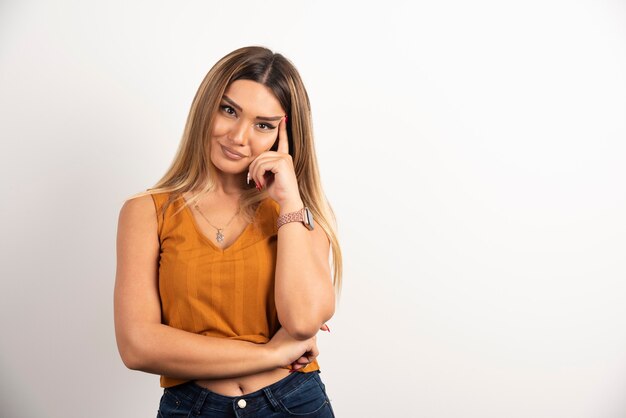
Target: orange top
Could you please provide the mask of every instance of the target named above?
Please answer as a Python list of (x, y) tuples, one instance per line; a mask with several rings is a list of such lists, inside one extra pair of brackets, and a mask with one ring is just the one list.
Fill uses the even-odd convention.
[[(197, 227), (189, 206), (176, 213), (185, 202), (181, 197), (164, 207), (170, 194), (152, 194), (157, 213), (160, 247), (159, 270), (159, 290), (161, 302), (163, 324), (190, 332), (208, 336), (241, 340), (259, 344), (268, 342), (280, 327), (274, 300), (274, 284), (277, 236), (276, 220), (279, 213), (278, 205), (269, 198), (259, 204), (254, 219), (232, 245), (223, 250), (219, 248), (203, 235)], [(161, 387), (170, 387), (188, 381), (161, 376)], [(309, 372), (320, 369), (317, 361), (313, 361), (300, 371)]]

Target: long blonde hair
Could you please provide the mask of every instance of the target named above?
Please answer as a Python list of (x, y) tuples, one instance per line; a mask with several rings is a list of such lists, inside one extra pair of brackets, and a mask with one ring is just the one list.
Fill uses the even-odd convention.
[[(321, 185), (314, 145), (310, 101), (302, 80), (293, 64), (283, 56), (263, 47), (253, 46), (238, 49), (225, 56), (214, 65), (203, 80), (193, 100), (179, 148), (173, 162), (165, 174), (147, 194), (171, 192), (169, 203), (187, 191), (200, 191), (185, 203), (190, 206), (214, 187), (216, 171), (209, 157), (213, 116), (217, 111), (227, 87), (234, 81), (244, 79), (258, 82), (269, 88), (276, 97), (288, 116), (289, 152), (292, 156), (302, 201), (313, 213), (316, 225), (322, 228), (328, 237), (332, 251), (333, 281), (336, 293), (340, 294), (342, 279), (342, 256), (336, 232), (335, 216), (325, 196)], [(243, 214), (251, 219), (255, 206), (268, 196), (266, 192), (259, 193), (251, 184), (250, 189), (243, 191), (240, 200), (240, 207)]]

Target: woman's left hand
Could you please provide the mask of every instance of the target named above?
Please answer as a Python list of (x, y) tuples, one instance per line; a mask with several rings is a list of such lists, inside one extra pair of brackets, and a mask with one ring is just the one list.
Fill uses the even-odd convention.
[[(314, 360), (316, 356), (312, 356), (308, 355), (309, 356), (305, 355), (311, 353), (304, 353), (306, 354), (302, 356), (290, 364), (291, 370), (293, 372), (300, 369), (305, 367)], [(330, 329), (327, 324), (323, 324), (320, 328), (320, 330), (330, 332)]]
[(266, 189), (270, 197), (282, 207), (287, 206), (302, 206), (292, 158), (289, 152), (286, 117), (281, 120), (279, 127), (277, 151), (267, 151), (260, 154), (249, 166), (249, 174), (251, 179), (254, 180), (259, 190)]

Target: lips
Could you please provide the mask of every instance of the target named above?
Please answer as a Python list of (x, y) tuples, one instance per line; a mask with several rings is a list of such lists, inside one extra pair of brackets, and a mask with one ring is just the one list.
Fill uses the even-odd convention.
[(232, 160), (240, 160), (247, 157), (247, 156), (235, 151), (232, 149), (228, 147), (224, 146), (220, 144), (223, 154), (228, 158)]

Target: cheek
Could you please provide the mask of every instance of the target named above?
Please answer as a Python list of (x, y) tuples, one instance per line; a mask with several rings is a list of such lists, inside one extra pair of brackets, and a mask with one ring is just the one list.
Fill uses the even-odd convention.
[(277, 135), (266, 135), (258, 139), (250, 143), (252, 155), (256, 156), (264, 152), (269, 150), (273, 146), (277, 139)]
[(223, 119), (223, 118), (216, 117), (213, 124), (211, 134), (212, 137), (219, 137), (223, 136), (227, 133), (229, 129), (229, 125), (228, 121), (224, 120)]

